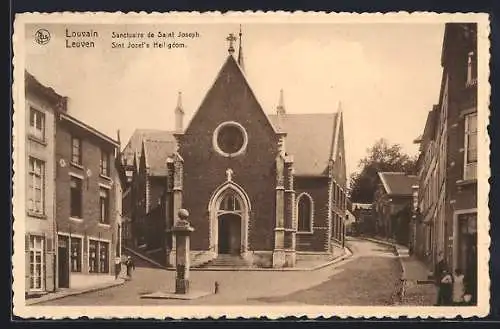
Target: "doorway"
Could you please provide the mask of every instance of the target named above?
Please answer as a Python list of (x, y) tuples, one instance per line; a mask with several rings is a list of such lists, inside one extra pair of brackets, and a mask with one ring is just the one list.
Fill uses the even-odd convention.
[(237, 214), (231, 213), (226, 214), (219, 215), (218, 250), (218, 254), (224, 254), (239, 255), (241, 252), (241, 216)]
[(69, 257), (69, 238), (65, 236), (58, 236), (58, 268), (59, 288), (69, 288), (69, 261), (68, 263)]

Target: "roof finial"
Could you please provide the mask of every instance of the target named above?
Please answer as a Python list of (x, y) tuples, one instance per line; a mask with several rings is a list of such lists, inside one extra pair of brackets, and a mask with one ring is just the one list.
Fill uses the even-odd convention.
[(340, 113), (344, 112), (343, 111), (342, 105), (342, 101), (339, 101), (338, 104), (338, 108), (337, 112)]
[(277, 113), (278, 115), (282, 115), (286, 114), (286, 112), (284, 104), (284, 92), (282, 88), (280, 91), (279, 102), (277, 108)]
[(121, 144), (120, 131), (120, 130), (119, 128), (117, 131), (117, 138), (118, 144), (122, 145)]
[(228, 51), (231, 56), (234, 52), (235, 51), (233, 43), (237, 40), (233, 33), (230, 33), (226, 40), (229, 41), (229, 46)]
[(238, 59), (238, 63), (242, 70), (244, 70), (244, 61), (242, 45), (242, 28), (240, 23), (239, 38), (239, 46)]

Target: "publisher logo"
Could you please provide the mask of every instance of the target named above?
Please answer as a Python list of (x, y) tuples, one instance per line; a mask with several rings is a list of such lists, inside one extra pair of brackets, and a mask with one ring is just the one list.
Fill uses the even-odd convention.
[(50, 41), (51, 37), (51, 36), (48, 30), (44, 29), (40, 29), (36, 31), (35, 36), (35, 40), (38, 44), (43, 45), (47, 44)]

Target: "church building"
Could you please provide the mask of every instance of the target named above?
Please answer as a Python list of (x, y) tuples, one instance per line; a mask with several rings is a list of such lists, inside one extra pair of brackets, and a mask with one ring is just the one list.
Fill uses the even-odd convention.
[[(163, 263), (173, 265), (175, 261), (175, 237), (171, 233), (179, 209), (184, 208), (190, 212), (189, 221), (195, 229), (191, 237), (192, 265), (203, 264), (224, 257), (232, 257), (249, 266), (268, 267), (294, 267), (300, 253), (327, 255), (332, 253), (333, 244), (343, 245), (345, 236), (346, 198), (346, 173), (342, 108), (328, 113), (291, 114), (285, 110), (283, 90), (280, 92), (278, 105), (273, 114), (266, 114), (246, 78), (245, 73), (240, 31), (239, 52), (236, 59), (234, 46), (235, 36), (229, 35), (229, 53), (213, 84), (187, 126), (183, 127), (184, 111), (180, 97), (175, 112), (175, 131), (162, 133), (151, 131), (133, 135), (134, 142), (128, 144), (123, 153), (129, 155), (122, 161), (134, 164), (130, 189), (135, 191), (129, 206), (132, 223), (132, 235), (141, 234), (131, 240), (144, 241), (141, 246), (148, 250), (148, 236), (145, 231), (156, 232), (155, 249), (161, 244)], [(148, 221), (154, 224), (153, 229), (145, 230)], [(175, 139), (175, 148), (169, 135)]]

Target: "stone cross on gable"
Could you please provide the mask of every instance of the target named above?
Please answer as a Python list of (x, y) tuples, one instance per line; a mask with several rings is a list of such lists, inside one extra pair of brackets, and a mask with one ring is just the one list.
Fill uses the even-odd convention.
[(228, 181), (232, 181), (233, 170), (229, 168), (226, 170), (227, 180)]
[(234, 35), (233, 33), (230, 33), (226, 40), (229, 41), (229, 47), (228, 51), (230, 54), (234, 53), (235, 49), (233, 44), (237, 39)]

